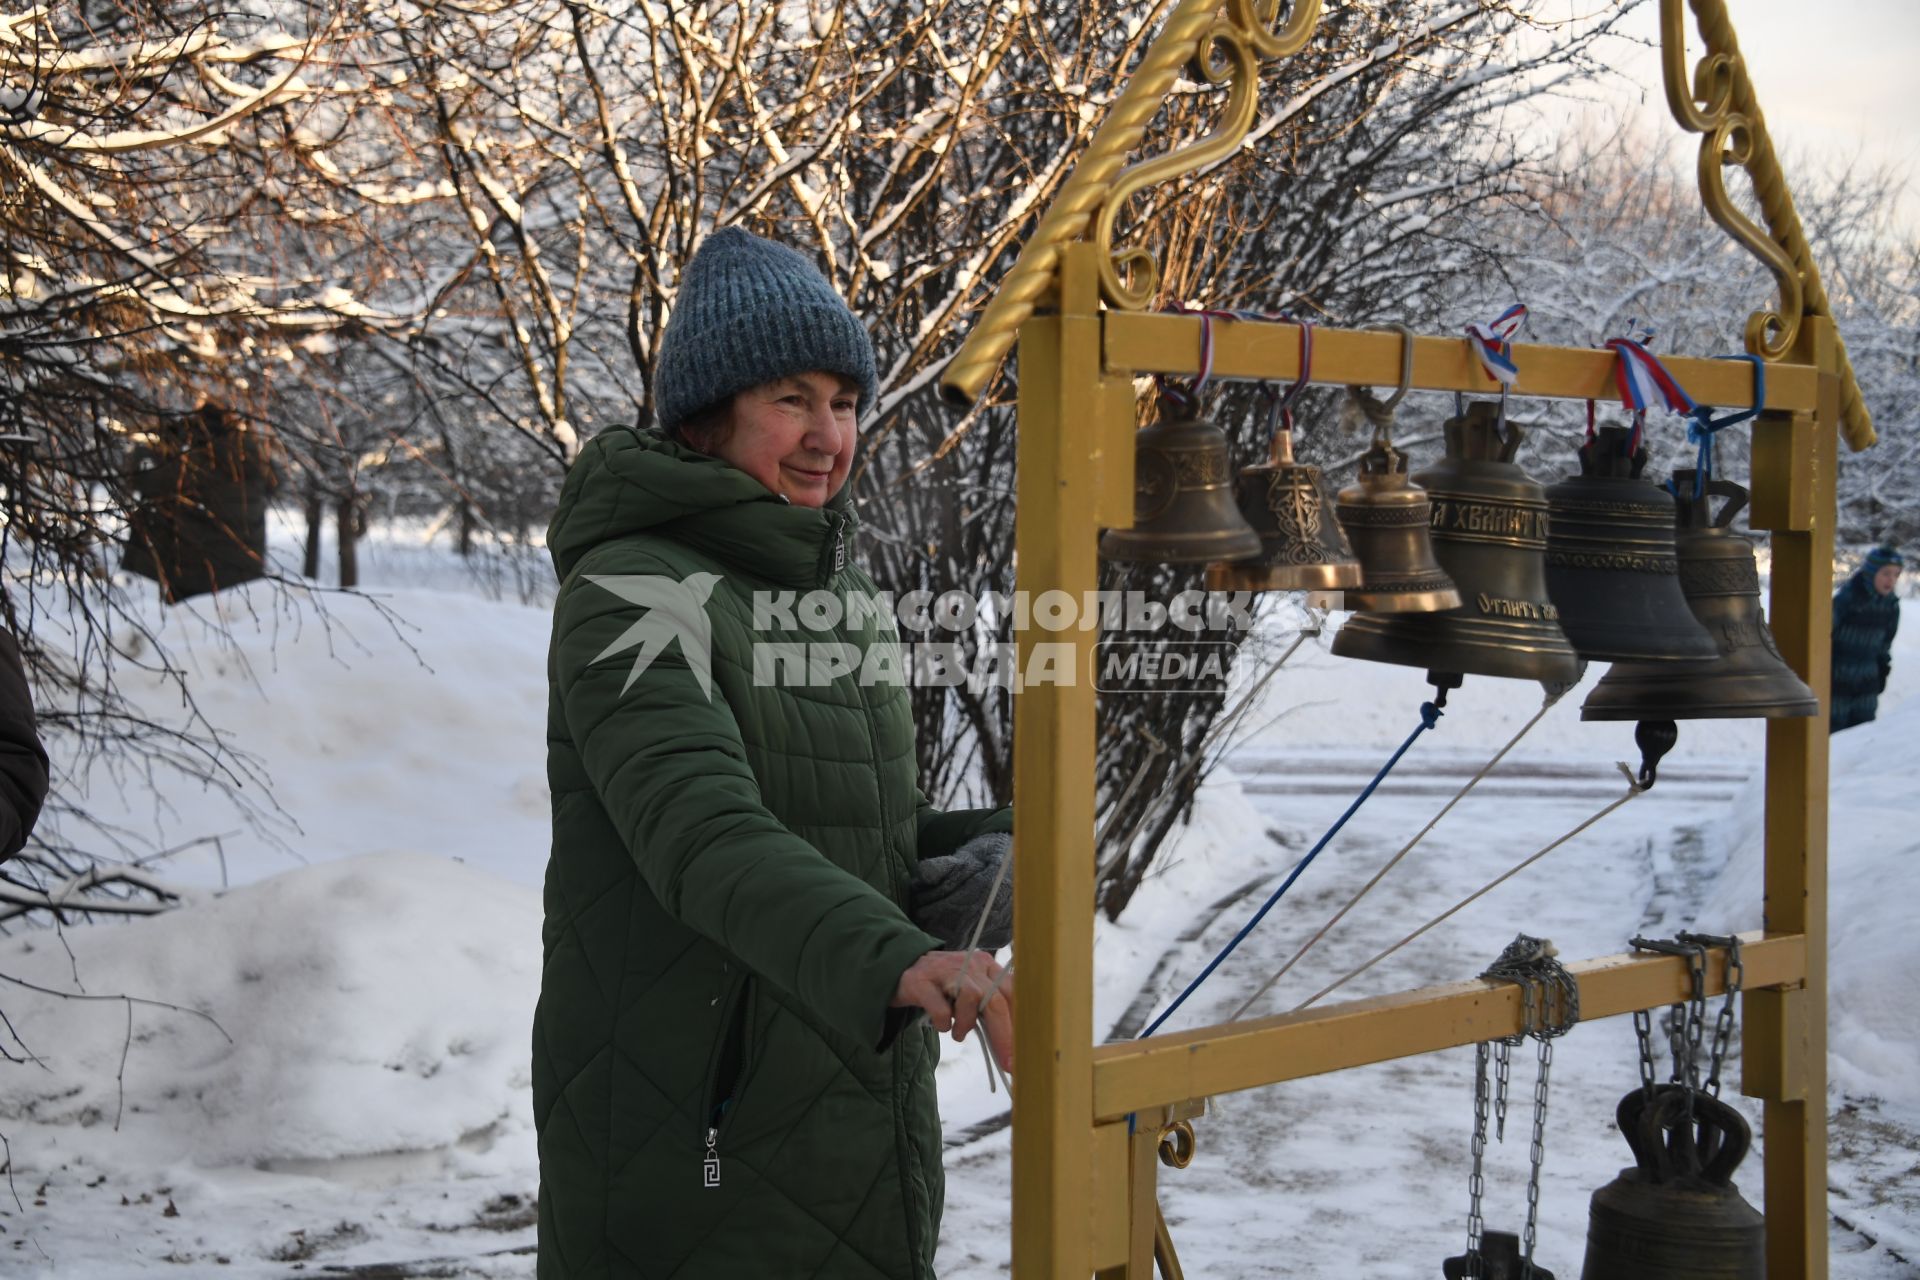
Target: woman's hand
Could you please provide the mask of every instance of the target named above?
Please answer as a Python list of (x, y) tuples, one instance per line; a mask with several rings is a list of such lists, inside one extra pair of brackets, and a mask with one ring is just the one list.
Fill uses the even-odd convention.
[(1013, 1041), (1011, 978), (1004, 980), (982, 1009), (982, 999), (1003, 972), (990, 953), (953, 951), (932, 951), (921, 956), (900, 977), (891, 1003), (892, 1007), (916, 1007), (925, 1011), (936, 1031), (952, 1032), (955, 1041), (963, 1041), (977, 1024), (983, 1027), (994, 1056), (1003, 1071), (1012, 1071)]

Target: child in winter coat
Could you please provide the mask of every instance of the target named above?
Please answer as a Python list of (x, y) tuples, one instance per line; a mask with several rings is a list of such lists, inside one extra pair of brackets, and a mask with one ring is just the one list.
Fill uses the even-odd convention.
[(1831, 728), (1834, 732), (1875, 719), (1879, 694), (1884, 691), (1891, 670), (1891, 651), (1899, 620), (1899, 603), (1893, 592), (1905, 560), (1892, 544), (1876, 547), (1836, 594), (1833, 601)]

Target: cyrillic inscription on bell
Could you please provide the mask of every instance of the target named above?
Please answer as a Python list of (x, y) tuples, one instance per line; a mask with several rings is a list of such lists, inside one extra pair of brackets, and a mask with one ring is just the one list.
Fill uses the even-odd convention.
[[(1784, 662), (1764, 619), (1753, 540), (1734, 532), (1731, 521), (1748, 500), (1745, 488), (1726, 480), (1710, 481), (1695, 495), (1696, 473), (1689, 469), (1674, 472), (1678, 521), (1678, 580), (1689, 608), (1717, 646), (1717, 657), (1700, 662), (1617, 662), (1589, 695), (1582, 709), (1582, 719), (1599, 721), (1731, 718), (1800, 718), (1820, 714), (1815, 692)], [(1710, 509), (1714, 498), (1728, 499), (1717, 514)]]
[(1262, 540), (1236, 508), (1231, 494), (1232, 471), (1228, 440), (1218, 426), (1170, 404), (1166, 417), (1135, 434), (1135, 514), (1133, 528), (1107, 530), (1100, 539), (1099, 553), (1112, 560), (1174, 564), (1194, 564), (1258, 555)]
[(1429, 496), (1431, 508), (1429, 531), (1434, 556), (1463, 599), (1458, 608), (1428, 613), (1356, 613), (1336, 635), (1332, 649), (1337, 655), (1427, 668), (1435, 674), (1478, 674), (1567, 684), (1578, 677), (1578, 661), (1558, 623), (1558, 612), (1547, 594), (1544, 558), (1550, 526), (1544, 490), (1513, 461), (1524, 434), (1520, 425), (1506, 421), (1495, 404), (1477, 403), (1445, 424), (1446, 454), (1438, 464), (1411, 477)]
[(1240, 470), (1235, 494), (1240, 512), (1260, 536), (1258, 555), (1208, 566), (1207, 588), (1222, 591), (1282, 590), (1336, 591), (1361, 585), (1362, 570), (1334, 513), (1334, 507), (1320, 468), (1295, 461), (1292, 430), (1282, 428), (1273, 433), (1268, 461)]
[(1355, 484), (1339, 492), (1335, 510), (1362, 567), (1362, 586), (1347, 591), (1345, 602), (1350, 609), (1377, 613), (1428, 612), (1459, 607), (1461, 595), (1434, 556), (1430, 534), (1432, 505), (1426, 492), (1407, 477), (1407, 458), (1389, 443), (1378, 439), (1360, 462)]
[(1605, 426), (1579, 449), (1581, 473), (1547, 489), (1551, 515), (1546, 557), (1546, 584), (1569, 640), (1582, 658), (1604, 661), (1672, 661), (1710, 658), (1718, 654), (1713, 640), (1695, 618), (1682, 594), (1675, 540), (1675, 516), (1672, 496), (1641, 477), (1648, 454), (1626, 426)]

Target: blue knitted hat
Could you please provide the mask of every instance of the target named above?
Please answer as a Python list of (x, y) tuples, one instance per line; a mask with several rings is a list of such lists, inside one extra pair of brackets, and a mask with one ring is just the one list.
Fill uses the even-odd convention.
[(1877, 572), (1880, 568), (1890, 565), (1904, 568), (1904, 558), (1896, 546), (1890, 542), (1875, 548), (1867, 554), (1864, 563), (1869, 572)]
[(673, 310), (660, 343), (656, 375), (658, 422), (669, 433), (688, 417), (743, 390), (784, 377), (815, 370), (845, 375), (860, 384), (860, 411), (869, 411), (877, 396), (877, 376), (871, 344), (865, 328), (815, 266), (795, 250), (735, 227), (724, 227), (707, 236), (683, 272)]

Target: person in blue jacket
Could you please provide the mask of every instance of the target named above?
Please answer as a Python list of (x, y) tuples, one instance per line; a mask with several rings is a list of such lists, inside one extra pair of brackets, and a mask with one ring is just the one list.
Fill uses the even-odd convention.
[(1905, 559), (1891, 543), (1876, 547), (1836, 593), (1833, 602), (1831, 726), (1834, 732), (1875, 719), (1879, 695), (1884, 691), (1891, 669), (1891, 649), (1899, 622), (1900, 606), (1894, 592)]

